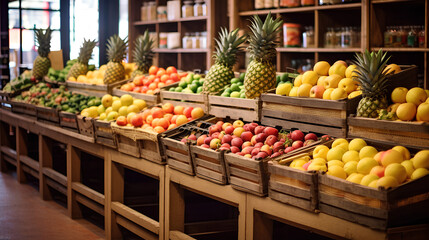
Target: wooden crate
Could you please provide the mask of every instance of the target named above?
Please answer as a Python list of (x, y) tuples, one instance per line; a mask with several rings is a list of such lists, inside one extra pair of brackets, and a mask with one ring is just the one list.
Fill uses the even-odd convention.
[(75, 132), (79, 132), (79, 130), (77, 118), (77, 114), (75, 114), (63, 111), (60, 111), (59, 114), (59, 122), (60, 126), (64, 128)]
[(141, 158), (160, 164), (165, 164), (165, 159), (164, 157), (160, 139), (162, 135), (152, 132), (147, 131), (140, 128), (136, 128), (127, 126), (118, 126), (114, 121), (111, 125), (111, 129), (114, 134), (118, 140), (118, 150), (126, 154)]
[(85, 117), (81, 115), (77, 115), (76, 118), (79, 131), (80, 134), (90, 137), (95, 138), (95, 132), (93, 119), (89, 117)]
[(269, 125), (279, 125), (286, 128), (290, 128), (294, 127), (304, 131), (310, 131), (322, 133), (326, 133), (332, 136), (339, 137), (347, 137), (347, 116), (355, 111), (361, 98), (360, 96), (352, 99), (334, 100), (326, 100), (314, 98), (300, 98), (276, 95), (274, 92), (270, 92), (262, 95), (262, 124)]
[(404, 87), (408, 89), (410, 89), (414, 87), (418, 87), (418, 67), (415, 65), (400, 65), (401, 69), (401, 72), (388, 76), (389, 80), (388, 92), (390, 93), (397, 87)]
[(36, 106), (36, 116), (38, 121), (44, 122), (56, 125), (59, 125), (60, 121), (59, 114), (59, 110), (55, 108), (46, 107), (40, 106)]
[(126, 82), (127, 80), (122, 80), (117, 82), (109, 84), (99, 85), (74, 82), (67, 81), (66, 83), (68, 90), (69, 90), (73, 92), (77, 92), (90, 95), (93, 96), (101, 97), (105, 95), (106, 94), (112, 94), (113, 88), (116, 86)]
[(205, 94), (196, 94), (177, 92), (171, 92), (167, 89), (163, 90), (161, 90), (160, 95), (162, 104), (163, 103), (171, 103), (174, 105), (180, 105), (186, 107), (190, 106), (191, 107), (198, 107), (203, 108), (204, 112), (208, 112), (208, 96)]
[[(429, 221), (429, 174), (417, 180), (410, 181), (392, 189), (377, 189), (350, 182), (343, 179), (323, 174), (318, 174), (318, 186), (319, 208), (321, 212), (341, 218), (376, 229), (384, 230), (391, 227), (395, 227)], [(378, 151), (391, 149), (396, 144), (388, 144), (377, 141), (364, 139), (368, 145), (375, 147)], [(421, 149), (416, 148), (408, 148), (412, 155)]]
[(216, 151), (198, 146), (194, 145), (191, 145), (190, 148), (192, 160), (194, 166), (195, 172), (198, 177), (203, 178), (209, 181), (223, 185), (228, 184), (228, 177), (227, 170), (224, 157), (225, 151)]
[(27, 115), (36, 117), (36, 106), (32, 104), (11, 100), (10, 103), (12, 108), (12, 112), (21, 114), (25, 114)]
[(227, 170), (228, 180), (232, 187), (238, 190), (246, 192), (259, 196), (263, 196), (267, 195), (268, 191), (268, 173), (267, 166), (268, 158), (260, 160), (255, 160), (231, 153), (225, 153), (224, 156)]
[(349, 137), (370, 137), (371, 139), (389, 142), (400, 145), (404, 145), (420, 147), (429, 147), (429, 123), (423, 122), (390, 121), (388, 120), (379, 120), (370, 118), (358, 117), (353, 115), (348, 118), (348, 125)]
[(8, 110), (11, 110), (11, 104), (10, 102), (12, 98), (20, 94), (24, 91), (26, 91), (32, 87), (30, 86), (29, 86), (22, 89), (15, 91), (11, 92), (7, 92), (2, 90), (0, 90), (0, 102), (1, 108)]
[(183, 143), (175, 139), (169, 138), (164, 136), (161, 141), (162, 141), (163, 150), (165, 155), (166, 161), (169, 167), (187, 174), (191, 175), (195, 175), (194, 168), (191, 157), (190, 152), (190, 143)]
[(119, 97), (125, 94), (128, 94), (132, 96), (136, 99), (141, 99), (146, 101), (147, 106), (151, 106), (157, 104), (161, 102), (159, 93), (153, 94), (155, 95), (151, 95), (140, 93), (138, 93), (121, 90), (117, 87), (113, 88), (112, 94)]
[(226, 118), (228, 117), (232, 119), (242, 119), (246, 121), (261, 121), (261, 112), (262, 102), (259, 98), (253, 99), (246, 99), (226, 97), (209, 95), (208, 97), (209, 109), (209, 114), (213, 115), (217, 117)]
[(98, 120), (99, 119), (94, 119), (93, 122), (94, 130), (94, 134), (96, 142), (103, 145), (116, 149), (117, 147), (116, 137), (115, 137), (111, 127), (111, 122)]

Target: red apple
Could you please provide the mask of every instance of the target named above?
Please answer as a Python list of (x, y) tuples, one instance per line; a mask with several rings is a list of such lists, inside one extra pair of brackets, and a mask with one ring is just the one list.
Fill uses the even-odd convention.
[(272, 146), (278, 141), (277, 136), (273, 135), (269, 135), (266, 139), (264, 143), (270, 146)]
[(257, 143), (256, 139), (256, 135), (254, 135), (251, 140), (252, 145), (256, 145)]
[(227, 126), (225, 129), (225, 133), (228, 134), (232, 134), (235, 128), (231, 125)]
[(318, 139), (317, 135), (313, 133), (309, 133), (307, 134), (306, 134), (304, 139), (306, 140), (310, 140), (311, 139), (315, 141), (319, 140)]
[(211, 135), (212, 133), (219, 132), (221, 131), (221, 127), (220, 127), (217, 125), (213, 125), (209, 127), (209, 134)]
[(183, 143), (187, 143), (188, 139), (186, 138), (182, 138), (181, 141)]
[(218, 121), (216, 124), (221, 130), (224, 123), (223, 121)]
[(324, 86), (318, 85), (316, 85), (312, 87), (310, 91), (310, 97), (313, 98), (318, 98), (322, 99), (323, 98), (323, 94), (325, 90)]
[(232, 139), (233, 139), (231, 135), (228, 134), (226, 135), (222, 138), (222, 144), (226, 143), (230, 144)]
[(323, 135), (321, 138), (321, 139), (326, 140), (332, 139), (331, 138), (331, 136), (327, 135)]
[(236, 152), (235, 154), (242, 156), (246, 155), (245, 154), (241, 152)]
[(292, 147), (288, 147), (283, 151), (286, 153), (288, 153), (294, 150), (296, 150)]
[(274, 142), (273, 148), (274, 152), (277, 152), (284, 148), (283, 142), (279, 141), (275, 143)]
[(218, 138), (220, 134), (220, 132), (215, 132), (210, 135), (212, 138)]
[(295, 150), (296, 149), (303, 147), (303, 142), (300, 140), (296, 140), (298, 141), (294, 141), (292, 144), (292, 146)]
[(294, 130), (291, 134), (291, 138), (293, 141), (302, 140), (300, 141), (304, 140), (304, 133), (302, 131), (298, 130)]
[(250, 124), (248, 123), (243, 125), (243, 129), (245, 129), (245, 131), (250, 131), (249, 128)]
[(254, 147), (260, 148), (265, 144), (263, 142), (259, 142), (255, 144), (254, 143)]
[(255, 134), (259, 134), (263, 132), (265, 128), (264, 126), (259, 126), (255, 127), (255, 131), (254, 129)]
[(262, 152), (260, 152), (254, 157), (257, 159), (263, 159), (269, 156), (268, 155), (266, 152), (260, 151)]
[(242, 139), (237, 137), (238, 138), (233, 138), (231, 141), (231, 145), (234, 146), (238, 147), (239, 148), (242, 146), (243, 142), (243, 140)]
[(205, 137), (204, 144), (210, 145), (210, 143), (213, 138), (214, 137), (207, 137), (206, 139)]
[(272, 150), (269, 145), (265, 145), (261, 147), (260, 151), (265, 152), (269, 155), (273, 154), (272, 153)]
[(187, 118), (191, 118), (191, 113), (193, 109), (193, 107), (185, 107), (183, 113)]
[(306, 171), (308, 168), (308, 167), (311, 163), (311, 161), (310, 161), (306, 163), (302, 166)]
[(276, 128), (270, 127), (266, 127), (263, 132), (268, 135), (273, 135), (277, 136), (278, 134), (278, 130)]
[(127, 124), (127, 118), (124, 116), (119, 116), (116, 121), (117, 125), (122, 126), (126, 126)]
[(224, 143), (220, 146), (223, 147), (227, 147), (229, 150), (231, 146), (229, 145), (231, 144), (225, 143)]
[(227, 122), (222, 125), (222, 130), (225, 131), (225, 130), (228, 126), (232, 126), (232, 124)]
[(197, 145), (200, 146), (205, 143), (204, 142), (204, 141), (207, 137), (207, 135), (203, 134), (205, 135), (200, 135), (202, 136), (198, 137), (197, 141)]
[(201, 147), (205, 148), (209, 148), (211, 147), (207, 144), (202, 144)]
[(254, 147), (249, 146), (242, 149), (244, 150), (240, 151), (245, 154), (251, 154), (252, 150), (253, 152)]
[(191, 140), (197, 140), (196, 136), (194, 134), (190, 134), (192, 135), (189, 135), (188, 139)]
[(264, 133), (260, 133), (256, 135), (256, 142), (264, 142), (268, 136), (268, 135)]
[(260, 152), (260, 148), (254, 148), (251, 153), (252, 156), (255, 156)]
[(211, 149), (215, 149), (220, 148), (218, 147), (222, 144), (220, 144), (220, 140), (218, 139), (212, 139), (210, 142), (210, 147)]
[(131, 124), (136, 127), (139, 127), (143, 125), (143, 119), (141, 115), (142, 114), (137, 114), (131, 117)]
[(241, 134), (241, 139), (242, 137), (243, 141), (251, 141), (251, 140), (253, 136), (253, 135), (250, 131), (246, 131)]
[(247, 141), (243, 143), (241, 147), (242, 147), (242, 149), (246, 147), (253, 146), (251, 143), (252, 142)]
[(240, 150), (239, 148), (235, 146), (231, 146), (231, 148), (230, 149), (232, 153), (236, 153), (241, 151)]

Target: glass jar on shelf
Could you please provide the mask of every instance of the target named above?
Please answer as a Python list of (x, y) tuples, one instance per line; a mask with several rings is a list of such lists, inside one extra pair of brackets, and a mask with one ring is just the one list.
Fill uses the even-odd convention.
[(148, 6), (148, 2), (143, 2), (141, 9), (141, 16), (140, 20), (143, 21), (147, 21), (147, 17), (148, 13), (147, 12)]
[(331, 4), (331, 0), (319, 0), (319, 5), (330, 5)]
[(407, 47), (408, 47), (412, 48), (416, 46), (417, 40), (416, 42), (417, 38), (417, 33), (415, 27), (416, 26), (410, 26), (410, 31), (408, 32), (407, 41)]
[(334, 33), (335, 37), (333, 43), (333, 47), (337, 48), (341, 48), (341, 38), (342, 32), (340, 27), (336, 27), (338, 28), (335, 28), (335, 32)]
[(185, 33), (185, 35), (182, 39), (182, 46), (184, 49), (188, 49), (192, 48), (192, 40), (190, 34), (191, 33)]
[(425, 30), (424, 26), (421, 26), (420, 31), (418, 33), (418, 47), (420, 48), (424, 48), (425, 46)]
[(257, 9), (263, 9), (264, 7), (264, 0), (255, 0), (254, 3), (254, 8)]
[(332, 48), (333, 46), (333, 37), (332, 28), (329, 28), (328, 26), (326, 33), (325, 31), (324, 41), (325, 39), (324, 43), (324, 47), (327, 48)]
[(155, 21), (157, 18), (157, 11), (156, 2), (153, 1), (148, 3), (148, 8), (147, 13), (148, 19), (146, 20), (151, 21)]
[(301, 25), (293, 23), (285, 23), (283, 24), (284, 42), (284, 46), (287, 47), (300, 47), (301, 45), (300, 34), (301, 36), (300, 31)]
[(167, 48), (167, 43), (168, 33), (165, 32), (161, 32), (159, 35), (159, 48)]
[(185, 1), (183, 2), (182, 11), (182, 18), (193, 17), (194, 15), (193, 1)]
[(195, 1), (194, 10), (194, 16), (204, 16), (203, 10), (203, 6), (204, 0), (197, 0)]
[(301, 3), (300, 4), (301, 0), (280, 0), (280, 7), (299, 7)]
[(167, 7), (165, 6), (158, 6), (157, 9), (157, 20), (161, 20), (163, 21), (167, 20)]
[(202, 49), (206, 49), (207, 47), (207, 32), (201, 32), (200, 35), (201, 35), (200, 38), (200, 48)]
[(201, 33), (197, 32), (192, 36), (192, 48), (197, 49), (201, 48), (200, 47), (200, 34)]
[(348, 27), (343, 27), (341, 30), (341, 47), (344, 48), (350, 48), (351, 46), (351, 35), (350, 28)]
[(314, 6), (315, 4), (315, 0), (301, 0), (301, 6)]
[(302, 42), (302, 46), (305, 48), (311, 48), (315, 47), (314, 35), (314, 31), (312, 26), (308, 26), (310, 27), (305, 27), (305, 33), (304, 31), (302, 35), (303, 37)]

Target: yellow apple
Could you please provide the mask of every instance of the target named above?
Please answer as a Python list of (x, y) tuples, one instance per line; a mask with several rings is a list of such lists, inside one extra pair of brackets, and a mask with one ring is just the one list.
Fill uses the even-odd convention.
[(310, 97), (310, 92), (312, 87), (313, 86), (307, 83), (302, 83), (304, 84), (301, 84), (298, 88), (297, 96), (300, 97)]
[(417, 106), (426, 101), (427, 97), (427, 94), (425, 90), (421, 88), (417, 87), (416, 87), (409, 90), (406, 95), (406, 102), (415, 104)]
[(385, 168), (382, 166), (378, 166), (380, 165), (373, 167), (370, 172), (369, 174), (377, 175), (379, 177), (383, 177), (384, 175)]
[(346, 139), (342, 138), (338, 138), (334, 140), (331, 146), (331, 148), (333, 148), (339, 146), (343, 148), (343, 149), (347, 151), (348, 149), (349, 142)]
[(343, 78), (338, 84), (338, 88), (340, 88), (344, 89), (347, 93), (348, 94), (356, 90), (357, 86), (355, 82), (350, 78)]
[(364, 139), (358, 138), (356, 138), (351, 140), (348, 146), (349, 150), (353, 150), (358, 152), (365, 146), (367, 146), (367, 144)]
[(276, 93), (277, 95), (288, 96), (293, 86), (291, 83), (285, 83), (278, 85), (276, 89)]
[(404, 166), (398, 163), (392, 163), (387, 166), (385, 170), (385, 176), (390, 176), (395, 177), (399, 184), (403, 183), (406, 180), (407, 176), (407, 172)]
[(377, 180), (380, 178), (376, 175), (370, 174), (366, 175), (362, 178), (362, 179), (360, 184), (365, 186), (369, 186), (369, 184), (375, 180)]
[(345, 163), (344, 168), (344, 169), (348, 175), (348, 176), (352, 174), (352, 173), (356, 173), (357, 172), (357, 168), (358, 162), (356, 161), (352, 161)]
[(403, 87), (397, 87), (392, 91), (391, 96), (392, 102), (397, 103), (405, 103), (406, 101), (406, 97), (408, 90), (407, 88)]
[(425, 102), (419, 105), (417, 109), (416, 120), (418, 121), (422, 121), (429, 122), (429, 103)]
[(355, 91), (351, 92), (348, 96), (348, 99), (352, 99), (353, 98), (361, 95), (362, 93), (362, 91), (360, 90)]
[(429, 174), (429, 170), (425, 168), (419, 168), (415, 170), (414, 171), (411, 176), (411, 179), (414, 180), (422, 177)]
[(312, 70), (305, 72), (302, 77), (302, 81), (303, 85), (305, 83), (312, 85), (316, 85), (317, 81), (319, 77), (317, 73), (314, 71), (310, 71)]
[(347, 174), (342, 167), (335, 165), (334, 166), (330, 166), (328, 169), (327, 174), (333, 176), (343, 179), (345, 179), (347, 178)]
[(360, 159), (362, 159), (366, 157), (371, 157), (373, 158), (378, 152), (374, 147), (370, 146), (365, 146), (359, 151), (359, 155)]
[(425, 168), (429, 169), (429, 150), (422, 150), (415, 154), (415, 155), (412, 161), (415, 169), (420, 168)]
[(319, 61), (314, 65), (313, 70), (314, 71), (319, 75), (322, 76), (328, 76), (329, 72), (329, 68), (331, 67), (329, 63), (325, 61)]
[(289, 93), (289, 96), (292, 97), (297, 97), (298, 89), (298, 87), (294, 86)]
[(328, 164), (328, 168), (332, 166), (339, 166), (343, 168), (344, 166), (344, 162), (343, 162), (339, 160), (332, 160), (327, 163)]
[(320, 86), (324, 87), (324, 82), (327, 77), (328, 76), (320, 76), (317, 82), (317, 85)]
[(388, 150), (382, 155), (381, 161), (381, 164), (385, 167), (386, 167), (391, 164), (396, 163), (401, 163), (404, 159), (402, 153), (392, 149)]
[(346, 78), (352, 78), (358, 76), (356, 72), (357, 71), (356, 66), (357, 65), (351, 64), (353, 65), (349, 65), (346, 70), (345, 74)]
[(294, 87), (299, 87), (302, 83), (302, 76), (304, 75), (299, 75), (295, 78), (294, 83)]
[(323, 99), (327, 100), (331, 100), (330, 96), (332, 92), (334, 89), (335, 88), (329, 88), (325, 90), (323, 94)]
[(402, 103), (395, 103), (391, 105), (387, 108), (388, 113), (389, 112), (396, 113), (397, 109), (401, 104)]
[(396, 111), (396, 114), (399, 119), (405, 121), (409, 121), (414, 119), (416, 115), (417, 111), (417, 108), (415, 104), (411, 103), (403, 103), (399, 105)]
[(342, 76), (337, 74), (333, 74), (325, 78), (324, 83), (324, 85), (325, 89), (332, 88), (337, 88), (339, 83), (343, 77)]
[(321, 158), (325, 159), (327, 158), (327, 154), (329, 150), (329, 148), (327, 146), (323, 145), (318, 145), (313, 151), (313, 158)]
[(405, 167), (407, 173), (407, 177), (410, 178), (411, 178), (411, 176), (415, 169), (414, 170), (413, 162), (409, 160), (406, 160), (402, 162), (401, 165)]
[(347, 98), (347, 92), (342, 88), (335, 88), (332, 92), (330, 96), (331, 100), (338, 100), (342, 99)]
[(345, 149), (339, 146), (338, 146), (329, 150), (327, 154), (327, 161), (334, 160), (341, 160), (343, 155), (346, 151)]
[(378, 179), (374, 180), (367, 186), (373, 188), (377, 188), (377, 183)]
[(343, 79), (345, 76), (345, 74), (347, 66), (343, 64), (335, 63), (333, 63), (335, 64), (331, 66), (329, 70), (329, 76), (334, 75), (332, 74), (337, 74), (341, 76)]
[(342, 157), (342, 162), (346, 163), (352, 161), (358, 161), (360, 160), (359, 155), (359, 153), (358, 152), (354, 150), (350, 150), (350, 151), (345, 152)]
[(392, 149), (397, 151), (401, 153), (403, 155), (403, 159), (405, 160), (409, 160), (410, 158), (410, 153), (408, 149), (402, 146), (396, 146), (392, 148)]
[(374, 159), (370, 157), (366, 157), (362, 159), (358, 162), (357, 168), (357, 172), (365, 175), (370, 173), (371, 169), (376, 166), (378, 166), (378, 162)]
[(364, 175), (359, 173), (352, 173), (352, 174), (348, 176), (346, 180), (357, 184), (360, 184)]
[(318, 98), (322, 99), (323, 97), (323, 93), (325, 92), (325, 88), (323, 86), (315, 85), (317, 86), (313, 86), (310, 91), (310, 97), (313, 98)]
[(389, 176), (385, 176), (377, 180), (377, 188), (382, 187), (386, 189), (397, 187), (399, 184), (395, 177)]

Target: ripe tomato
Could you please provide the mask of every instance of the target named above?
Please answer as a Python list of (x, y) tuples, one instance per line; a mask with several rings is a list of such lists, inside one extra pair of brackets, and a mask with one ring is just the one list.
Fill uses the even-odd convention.
[(157, 71), (158, 71), (158, 67), (156, 66), (151, 66), (149, 69), (149, 74), (152, 75), (156, 75)]
[(165, 83), (170, 77), (167, 75), (162, 75), (160, 79), (161, 82)]
[(156, 74), (156, 77), (160, 77), (166, 73), (165, 69), (163, 68), (159, 68)]
[(175, 82), (179, 81), (179, 75), (177, 73), (174, 73), (170, 74), (170, 79), (171, 79)]
[(169, 75), (173, 73), (177, 73), (177, 69), (175, 67), (171, 66), (169, 66), (166, 70), (167, 74), (169, 74)]
[(174, 81), (170, 79), (166, 81), (165, 84), (165, 85), (169, 85), (174, 83)]
[(157, 83), (154, 82), (148, 85), (150, 86), (148, 88), (151, 90), (155, 90), (157, 87)]

